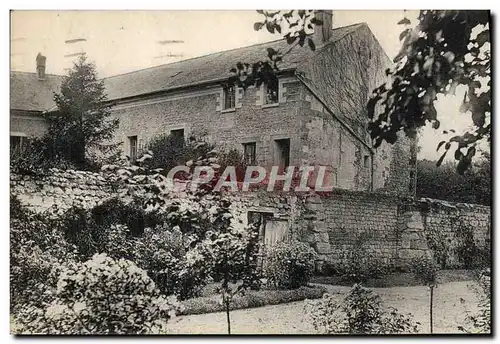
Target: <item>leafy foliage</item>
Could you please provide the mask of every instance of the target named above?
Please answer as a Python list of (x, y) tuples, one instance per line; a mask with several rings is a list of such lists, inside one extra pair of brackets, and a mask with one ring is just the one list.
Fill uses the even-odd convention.
[(278, 242), (267, 250), (265, 263), (264, 274), (268, 280), (268, 284), (275, 288), (284, 289), (294, 289), (307, 285), (314, 272), (317, 255), (313, 248), (306, 243), (295, 241), (290, 242)]
[(331, 270), (328, 272), (340, 276), (343, 282), (360, 283), (365, 282), (370, 278), (379, 278), (385, 275), (390, 271), (391, 267), (375, 257), (373, 253), (367, 250), (365, 243), (368, 241), (365, 234), (360, 234), (355, 239), (353, 247), (349, 250), (343, 252), (340, 258), (340, 262), (333, 264), (326, 264), (325, 270)]
[(49, 156), (47, 149), (47, 137), (37, 138), (33, 137), (29, 139), (22, 149), (10, 153), (10, 167), (12, 172), (21, 175), (33, 175), (37, 176), (46, 174), (49, 169), (55, 166), (62, 169), (76, 168), (76, 166), (70, 162), (62, 158), (55, 156)]
[(417, 162), (417, 196), (421, 197), (439, 199), (455, 202), (472, 203), (486, 205), (491, 205), (491, 160), (489, 154), (486, 154), (484, 158), (474, 162), (470, 168), (461, 175), (456, 173), (456, 165), (451, 162), (444, 163), (440, 167), (436, 167), (436, 162), (427, 160), (421, 160)]
[(11, 204), (10, 243), (10, 284), (11, 310), (16, 311), (24, 304), (30, 304), (42, 306), (51, 300), (57, 277), (63, 263), (78, 259), (76, 248), (67, 242), (62, 234), (52, 226), (49, 220), (52, 215), (48, 212), (40, 214), (35, 213), (25, 208), (14, 198)]
[(264, 21), (254, 23), (254, 30), (258, 31), (265, 27), (268, 32), (282, 34), (291, 47), (285, 51), (278, 51), (272, 48), (267, 48), (267, 60), (263, 60), (252, 63), (238, 63), (230, 71), (230, 76), (227, 82), (230, 85), (236, 85), (245, 89), (251, 86), (259, 86), (263, 84), (267, 85), (276, 82), (279, 71), (279, 64), (288, 53), (297, 45), (304, 46), (306, 41), (310, 49), (315, 50), (315, 43), (308, 35), (313, 28), (313, 25), (322, 25), (322, 21), (315, 17), (314, 11), (309, 10), (269, 11), (259, 10), (257, 12), (264, 16)]
[(186, 235), (182, 233), (177, 226), (170, 230), (164, 225), (160, 225), (154, 228), (148, 228), (141, 237), (136, 240), (134, 251), (134, 260), (141, 268), (145, 269), (161, 291), (167, 295), (176, 295), (182, 300), (200, 296), (203, 288), (208, 283), (210, 270), (205, 265), (204, 257), (195, 255), (189, 250), (189, 246), (191, 239)]
[(182, 136), (165, 134), (154, 137), (147, 145), (145, 149), (151, 153), (151, 158), (148, 164), (151, 169), (161, 168), (167, 172), (176, 166), (183, 165), (188, 161), (195, 160), (199, 157), (205, 155), (209, 152), (214, 149), (213, 145), (203, 141), (198, 140), (191, 136), (187, 144)]
[(418, 327), (419, 323), (414, 323), (411, 315), (405, 315), (392, 308), (386, 309), (382, 308), (380, 297), (371, 290), (356, 284), (343, 299), (339, 301), (335, 295), (325, 294), (321, 300), (308, 302), (305, 306), (305, 310), (312, 322), (315, 329), (321, 333), (326, 334), (390, 334), (413, 333), (418, 332)]
[(87, 259), (98, 253), (106, 253), (114, 258), (124, 258), (131, 259), (134, 245), (132, 238), (139, 236), (143, 233), (145, 228), (157, 225), (160, 221), (156, 213), (146, 213), (142, 207), (132, 203), (127, 204), (115, 198), (104, 202), (89, 210), (81, 208), (73, 207), (52, 222), (52, 225), (60, 230), (65, 236), (68, 242), (72, 243), (78, 248), (79, 254)]
[(434, 288), (437, 287), (437, 277), (439, 269), (437, 265), (432, 258), (425, 255), (420, 257), (413, 260), (411, 264), (411, 270), (414, 275), (415, 279), (418, 280), (430, 288), (429, 307), (430, 331), (431, 335), (433, 332), (433, 312), (434, 292)]
[[(238, 295), (234, 297), (230, 305), (230, 310), (243, 309), (288, 303), (308, 299), (316, 299), (321, 298), (326, 291), (326, 287), (308, 286), (290, 290), (269, 290), (267, 289), (255, 291), (254, 290), (246, 291), (244, 295)], [(211, 295), (187, 300), (183, 303), (184, 308), (181, 312), (182, 315), (201, 314), (220, 312), (225, 311), (225, 305), (221, 303), (218, 295)]]
[[(377, 148), (384, 140), (390, 143), (395, 143), (398, 130), (404, 130), (407, 135), (414, 137), (418, 128), (422, 127), (428, 122), (432, 123), (434, 129), (439, 129), (440, 123), (434, 104), (438, 94), (454, 94), (459, 85), (467, 87), (460, 112), (465, 113), (470, 112), (474, 130), (451, 138), (447, 143), (443, 142), (439, 144), (438, 149), (444, 144), (444, 152), (438, 161), (438, 165), (442, 162), (452, 143), (456, 143), (455, 158), (458, 162), (457, 171), (461, 174), (467, 169), (476, 153), (476, 143), (484, 139), (490, 140), (491, 126), (488, 119), (491, 114), (490, 71), (490, 50), (489, 11), (466, 11), (448, 10), (436, 11), (422, 10), (418, 17), (418, 24), (414, 29), (406, 28), (401, 34), (402, 48), (394, 60), (396, 64), (393, 70), (388, 70), (389, 82), (376, 88), (368, 104), (368, 114), (372, 120), (369, 130)], [(409, 20), (404, 20), (400, 25), (409, 25)], [(472, 31), (483, 28), (477, 35)]]
[(437, 276), (439, 269), (438, 267), (432, 259), (426, 256), (422, 256), (415, 259), (411, 262), (410, 270), (414, 274), (415, 278), (425, 285), (432, 287), (437, 286)]
[[(415, 137), (418, 129), (430, 122), (436, 131), (441, 125), (434, 105), (438, 95), (455, 94), (456, 88), (466, 88), (462, 105), (458, 111), (464, 113), (470, 113), (474, 129), (461, 135), (457, 135), (439, 144), (438, 149), (444, 146), (444, 152), (438, 162), (439, 166), (453, 144), (457, 145), (454, 156), (457, 161), (457, 172), (462, 173), (468, 168), (477, 152), (476, 145), (483, 140), (490, 142), (491, 124), (491, 87), (489, 11), (483, 10), (471, 11), (449, 10), (421, 10), (418, 19), (418, 23), (414, 28), (410, 28), (411, 22), (405, 17), (398, 24), (405, 27), (399, 38), (403, 43), (399, 53), (394, 60), (396, 66), (385, 71), (389, 81), (375, 88), (367, 106), (368, 115), (371, 120), (368, 129), (376, 147), (380, 146), (384, 140), (390, 144), (396, 142), (398, 132), (403, 131), (410, 137)], [(315, 17), (313, 11), (291, 10), (271, 12), (258, 10), (265, 20), (254, 24), (254, 29), (259, 30), (265, 27), (271, 33), (279, 33), (293, 47), (297, 44), (303, 46), (309, 32), (317, 25), (322, 25)], [(239, 63), (230, 71), (231, 75), (228, 82), (244, 88), (273, 80), (279, 70), (278, 65), (288, 52), (279, 52), (269, 47), (268, 60), (254, 63)], [(308, 40), (308, 45), (311, 50), (315, 50), (314, 42)]]
[(476, 284), (472, 289), (479, 296), (478, 311), (474, 313), (467, 312), (466, 322), (465, 326), (459, 326), (460, 331), (468, 333), (491, 333), (491, 268), (481, 270), (478, 275), (477, 273), (475, 280)]
[(159, 333), (165, 330), (166, 322), (180, 309), (174, 298), (166, 298), (160, 294), (154, 283), (147, 275), (145, 271), (137, 267), (133, 262), (122, 259), (114, 260), (101, 253), (85, 263), (74, 263), (64, 268), (58, 279), (55, 300), (45, 309), (28, 305), (21, 310), (16, 318), (21, 333), (50, 334), (138, 334)]

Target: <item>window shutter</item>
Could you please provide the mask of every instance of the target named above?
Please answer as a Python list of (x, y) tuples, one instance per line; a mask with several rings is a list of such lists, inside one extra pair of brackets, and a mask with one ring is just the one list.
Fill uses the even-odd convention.
[(130, 145), (129, 140), (127, 136), (125, 136), (124, 139), (124, 157), (130, 155)]
[(256, 105), (258, 106), (262, 106), (264, 103), (264, 86), (263, 84), (257, 88), (256, 89)]
[(286, 87), (284, 87), (284, 83), (280, 80), (279, 82), (278, 95), (278, 102), (281, 103), (285, 103), (286, 101)]
[(222, 111), (223, 94), (223, 90), (221, 90), (217, 96), (216, 101), (216, 111)]
[(244, 93), (244, 92), (243, 88), (237, 87), (236, 86), (236, 91), (235, 98), (236, 96), (235, 103), (235, 107), (237, 108), (241, 108), (242, 106), (242, 100)]

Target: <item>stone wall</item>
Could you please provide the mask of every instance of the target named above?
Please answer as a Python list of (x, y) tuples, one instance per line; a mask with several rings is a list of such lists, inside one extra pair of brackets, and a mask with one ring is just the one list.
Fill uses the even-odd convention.
[[(283, 240), (293, 237), (310, 244), (319, 254), (319, 265), (326, 263), (337, 264), (347, 260), (351, 252), (362, 250), (384, 265), (406, 268), (412, 259), (424, 255), (431, 256), (445, 268), (465, 267), (479, 250), (488, 248), (491, 237), (491, 216), (489, 207), (427, 199), (417, 202), (386, 194), (337, 189), (331, 193), (322, 195), (314, 194), (281, 194), (262, 191), (232, 194), (232, 206), (234, 213), (246, 224), (249, 212), (265, 214), (268, 221), (286, 228), (280, 235)], [(17, 195), (22, 202), (39, 211), (43, 211), (54, 204), (61, 208), (77, 205), (89, 208), (106, 199), (118, 194), (117, 188), (101, 174), (88, 172), (53, 170), (50, 176), (40, 178), (10, 174), (11, 193)], [(470, 257), (469, 261), (464, 261), (463, 257)]]
[(70, 170), (64, 171), (52, 169), (50, 175), (40, 177), (36, 176), (23, 176), (10, 173), (10, 186), (11, 194), (16, 195), (22, 203), (37, 211), (43, 211), (54, 205), (63, 209), (73, 206), (78, 206), (86, 208), (91, 208), (101, 201), (111, 197), (115, 194), (114, 189), (104, 176), (98, 173)]
[(278, 104), (262, 105), (262, 88), (251, 87), (245, 91), (238, 89), (235, 109), (223, 110), (221, 104), (223, 98), (221, 85), (215, 85), (202, 88), (192, 88), (186, 91), (173, 92), (152, 98), (143, 98), (128, 102), (121, 102), (112, 108), (112, 114), (119, 119), (120, 123), (119, 127), (115, 134), (115, 141), (124, 143), (123, 148), (127, 152), (127, 137), (137, 135), (139, 146), (145, 146), (155, 136), (169, 133), (172, 129), (184, 129), (185, 139), (192, 135), (199, 139), (204, 139), (226, 149), (236, 149), (243, 152), (243, 143), (256, 142), (256, 154), (257, 164), (264, 166), (272, 165), (274, 161), (274, 139), (290, 138), (290, 164), (300, 166), (299, 154), (300, 146), (297, 135), (299, 123), (297, 113), (298, 109), (296, 105), (301, 95), (301, 85), (297, 79), (290, 77), (282, 77), (280, 81), (280, 100)]

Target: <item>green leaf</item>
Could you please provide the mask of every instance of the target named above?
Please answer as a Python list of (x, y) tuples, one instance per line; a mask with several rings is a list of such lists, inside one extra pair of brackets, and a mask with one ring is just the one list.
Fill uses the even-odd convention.
[(288, 35), (284, 37), (286, 37), (287, 44), (293, 44), (297, 38), (296, 36), (290, 36), (290, 34), (286, 34)]
[(446, 143), (446, 141), (443, 141), (439, 142), (439, 143), (437, 147), (436, 151), (439, 151), (440, 147), (444, 144)]
[(254, 30), (257, 31), (261, 30), (261, 29), (264, 25), (264, 23), (260, 22), (255, 22), (254, 25)]
[(310, 22), (315, 25), (322, 25), (323, 23), (324, 22), (320, 20), (315, 17), (313, 17)]
[(472, 147), (469, 147), (467, 154), (467, 156), (470, 160), (476, 153), (476, 149), (473, 145)]
[(273, 24), (270, 22), (266, 22), (266, 28), (270, 34), (271, 33), (274, 34), (275, 32), (275, 28), (274, 24)]
[(463, 156), (457, 165), (457, 172), (461, 175), (465, 174), (464, 173), (470, 165), (470, 159), (466, 158), (468, 157)]
[(475, 126), (480, 127), (481, 127), (484, 125), (485, 121), (485, 114), (482, 112), (481, 112), (476, 111), (472, 112), (472, 120)]
[(489, 30), (485, 30), (478, 34), (478, 35), (475, 40), (478, 43), (479, 47), (480, 47), (487, 42), (490, 42), (490, 32)]
[(446, 155), (447, 151), (445, 151), (436, 163), (436, 166), (439, 167), (442, 163)]
[(404, 31), (400, 33), (399, 38), (400, 42), (401, 41), (411, 32), (411, 29), (408, 29), (404, 30)]
[(405, 17), (396, 24), (400, 25), (411, 25), (411, 21), (407, 18)]

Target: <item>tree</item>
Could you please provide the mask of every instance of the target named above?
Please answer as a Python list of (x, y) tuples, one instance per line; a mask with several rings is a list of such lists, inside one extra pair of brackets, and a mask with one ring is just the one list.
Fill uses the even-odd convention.
[(473, 162), (472, 166), (461, 175), (456, 173), (456, 163), (449, 161), (437, 167), (435, 161), (425, 160), (419, 160), (417, 163), (417, 196), (422, 197), (439, 199), (456, 202), (473, 203), (487, 205), (491, 205), (491, 160), (489, 154), (485, 153), (481, 159)]
[[(394, 68), (386, 70), (389, 81), (375, 89), (367, 105), (368, 115), (371, 121), (368, 128), (375, 148), (380, 146), (383, 141), (393, 144), (397, 139), (397, 132), (404, 131), (408, 137), (415, 137), (417, 130), (430, 122), (436, 131), (440, 126), (439, 116), (434, 105), (438, 94), (454, 94), (459, 86), (466, 88), (461, 107), (456, 112), (470, 113), (472, 121), (472, 130), (439, 143), (438, 148), (444, 147), (444, 152), (436, 164), (440, 165), (453, 143), (456, 148), (454, 156), (458, 162), (457, 171), (462, 174), (470, 165), (477, 151), (476, 146), (481, 141), (490, 142), (491, 126), (490, 122), (491, 110), (490, 46), (489, 11), (423, 10), (419, 13), (417, 26), (410, 28), (411, 22), (405, 17), (398, 24), (406, 27), (399, 37), (402, 42), (401, 50), (394, 60)], [(290, 10), (273, 12), (258, 10), (264, 17), (264, 21), (255, 23), (253, 28), (258, 31), (265, 27), (270, 33), (280, 33), (291, 47), (298, 45), (303, 46), (307, 40), (310, 49), (315, 50), (314, 42), (306, 36), (317, 25), (321, 25), (311, 10)], [(230, 70), (231, 75), (228, 81), (244, 88), (254, 85), (258, 86), (270, 79), (279, 71), (279, 65), (291, 48), (284, 52), (268, 48), (268, 60), (251, 63), (239, 63)]]
[(51, 158), (60, 158), (70, 161), (80, 168), (84, 168), (87, 162), (86, 155), (92, 150), (106, 153), (117, 146), (102, 144), (110, 140), (118, 126), (118, 119), (110, 118), (110, 105), (107, 101), (107, 97), (103, 80), (98, 79), (95, 64), (88, 61), (86, 55), (81, 55), (62, 82), (60, 93), (54, 95), (54, 100), (57, 106), (57, 111), (49, 113), (46, 117), (50, 126), (45, 137), (48, 153)]

